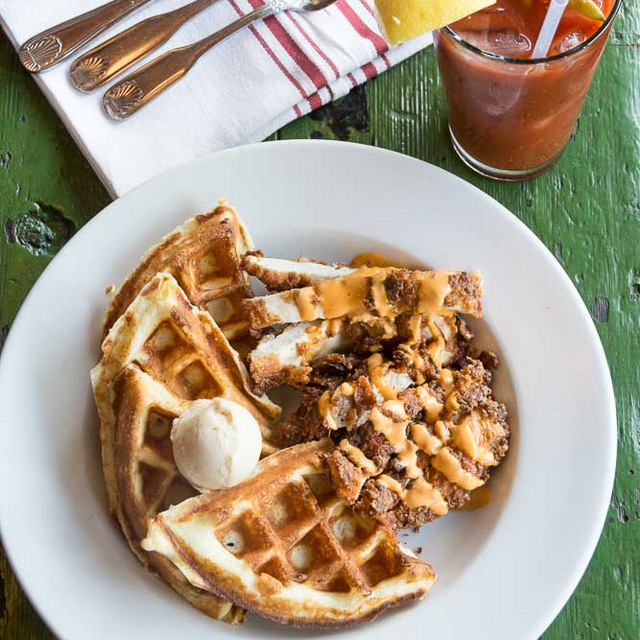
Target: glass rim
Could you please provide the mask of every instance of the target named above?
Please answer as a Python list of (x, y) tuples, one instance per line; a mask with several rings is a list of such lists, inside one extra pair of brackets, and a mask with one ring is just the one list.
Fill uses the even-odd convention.
[(596, 32), (581, 44), (569, 50), (555, 55), (538, 58), (514, 58), (486, 51), (470, 43), (464, 39), (448, 25), (442, 29), (458, 43), (467, 49), (480, 56), (489, 59), (513, 64), (524, 65), (532, 65), (551, 62), (569, 57), (580, 52), (590, 46), (600, 38), (614, 21), (619, 11), (622, 4), (622, 0), (616, 0), (615, 4), (606, 19)]

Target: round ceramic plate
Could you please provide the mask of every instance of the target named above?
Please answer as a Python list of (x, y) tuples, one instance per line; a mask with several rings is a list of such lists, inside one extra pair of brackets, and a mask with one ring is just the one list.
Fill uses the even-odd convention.
[(23, 587), (52, 630), (63, 640), (172, 639), (316, 638), (327, 634), (279, 627), (251, 615), (244, 626), (234, 629), (206, 617), (145, 571), (130, 552), (107, 512), (99, 450), (97, 421), (89, 381), (89, 369), (98, 361), (100, 326), (106, 303), (105, 285), (121, 282), (147, 247), (185, 219), (211, 208), (222, 197), (237, 207), (258, 245), (269, 256), (347, 260), (359, 251), (376, 250), (396, 258), (440, 268), (479, 269), (485, 278), (485, 318), (474, 325), (481, 343), (498, 351), (503, 363), (495, 378), (494, 395), (508, 406), (513, 433), (510, 454), (491, 480), (493, 502), (479, 510), (452, 514), (402, 539), (435, 567), (440, 577), (426, 600), (383, 616), (374, 623), (334, 634), (353, 639), (375, 636), (378, 640), (428, 635), (446, 640), (475, 637), (497, 640), (535, 640), (566, 603), (587, 565), (601, 531), (614, 479), (616, 435), (613, 393), (604, 353), (589, 315), (570, 280), (540, 241), (507, 210), (474, 187), (439, 169), (408, 157), (364, 146), (322, 142), (286, 142), (243, 147), (199, 159), (148, 182), (106, 208), (68, 243), (35, 285), (11, 331), (0, 364), (0, 403), (3, 408), (0, 520), (4, 545)]

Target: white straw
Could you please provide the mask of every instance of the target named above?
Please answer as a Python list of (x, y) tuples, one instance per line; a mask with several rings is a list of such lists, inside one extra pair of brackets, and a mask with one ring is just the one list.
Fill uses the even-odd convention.
[(532, 58), (536, 59), (546, 57), (565, 10), (570, 0), (551, 0), (550, 5), (533, 50)]

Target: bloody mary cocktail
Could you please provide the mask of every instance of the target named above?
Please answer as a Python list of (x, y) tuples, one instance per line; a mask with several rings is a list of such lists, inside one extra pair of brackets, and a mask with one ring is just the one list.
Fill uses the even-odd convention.
[(534, 177), (549, 169), (558, 159), (569, 140), (622, 0), (593, 0), (606, 18), (602, 20), (586, 17), (571, 7), (566, 10), (547, 57), (532, 61), (531, 54), (548, 7), (548, 0), (497, 0), (496, 4), (435, 32), (436, 53), (447, 100), (450, 132), (455, 149), (467, 164), (483, 175), (504, 180), (521, 180)]

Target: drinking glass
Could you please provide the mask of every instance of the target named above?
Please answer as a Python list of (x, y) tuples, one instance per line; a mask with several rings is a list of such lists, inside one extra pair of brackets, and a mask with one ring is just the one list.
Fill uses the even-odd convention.
[[(570, 139), (608, 37), (620, 8), (621, 0), (617, 0), (602, 26), (590, 37), (581, 43), (577, 33), (574, 40), (560, 43), (567, 49), (548, 57), (536, 59), (509, 57), (485, 50), (468, 41), (451, 26), (434, 32), (436, 54), (447, 103), (451, 138), (456, 152), (467, 165), (482, 175), (503, 181), (520, 181), (535, 177), (549, 170), (558, 160)], [(494, 50), (504, 32), (486, 35)], [(519, 41), (503, 43), (506, 48), (518, 47)]]

